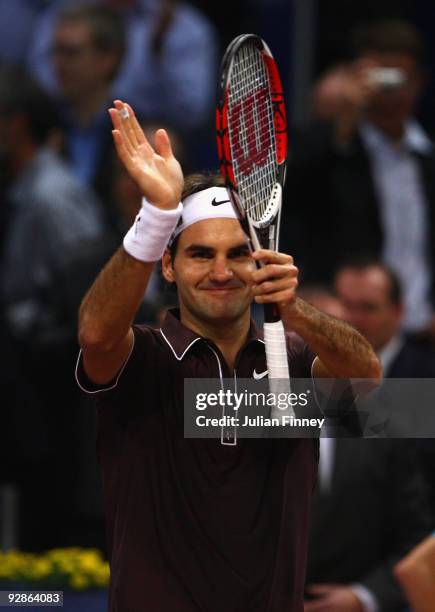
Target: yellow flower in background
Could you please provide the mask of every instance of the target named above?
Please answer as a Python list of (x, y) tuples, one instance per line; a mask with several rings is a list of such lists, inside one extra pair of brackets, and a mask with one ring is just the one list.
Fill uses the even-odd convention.
[(84, 574), (75, 574), (70, 577), (69, 586), (74, 589), (79, 590), (84, 590), (89, 587), (89, 582), (87, 578)]
[(98, 587), (104, 587), (108, 585), (110, 576), (110, 571), (109, 566), (110, 565), (106, 564), (105, 565), (100, 567), (97, 572), (95, 576), (95, 580)]
[(62, 549), (53, 549), (39, 555), (12, 550), (5, 553), (0, 551), (0, 581), (4, 582), (11, 581), (27, 582), (34, 586), (42, 586), (47, 585), (51, 587), (68, 588), (83, 590), (90, 588), (104, 588), (108, 586), (110, 572), (108, 563), (104, 559), (102, 553), (96, 549), (83, 549), (76, 547)]
[(48, 559), (43, 557), (39, 558), (35, 558), (28, 568), (28, 572), (30, 576), (35, 580), (47, 578), (52, 572), (52, 565)]
[(84, 551), (79, 557), (80, 565), (82, 570), (91, 572), (98, 568), (101, 563), (101, 559), (98, 551), (94, 550), (90, 550), (88, 551)]
[(19, 579), (28, 572), (34, 560), (35, 555), (28, 553), (22, 553), (16, 550), (12, 550), (7, 553), (0, 552), (0, 578), (12, 580), (15, 579)]

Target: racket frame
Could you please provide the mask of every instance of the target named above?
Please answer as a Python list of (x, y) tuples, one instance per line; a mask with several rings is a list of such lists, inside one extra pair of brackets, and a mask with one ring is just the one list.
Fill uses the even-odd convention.
[[(287, 123), (282, 85), (276, 63), (268, 46), (260, 37), (254, 34), (244, 34), (235, 38), (228, 47), (222, 59), (216, 109), (216, 122), (217, 144), (221, 175), (224, 177), (234, 208), (242, 227), (249, 239), (251, 250), (266, 248), (278, 251), (283, 186), (285, 182), (287, 155)], [(240, 48), (247, 43), (253, 44), (262, 54), (269, 82), (269, 92), (272, 102), (275, 137), (274, 141), (277, 166), (277, 175), (264, 214), (258, 219), (254, 219), (241, 203), (233, 167), (231, 145), (229, 135), (229, 117), (228, 88), (236, 55)], [(269, 372), (270, 390), (276, 394), (282, 391), (290, 393), (290, 383), (285, 332), (276, 304), (265, 304), (264, 309), (264, 327), (266, 351), (266, 359)], [(275, 407), (271, 412), (276, 416), (283, 416)], [(293, 408), (289, 407), (286, 413), (294, 416)], [(224, 445), (224, 432), (222, 432), (222, 441)], [(234, 431), (234, 441), (237, 436)]]
[[(239, 218), (241, 224), (250, 241), (251, 250), (266, 248), (277, 251), (279, 246), (279, 238), (281, 215), (282, 194), (286, 173), (287, 149), (287, 124), (282, 84), (276, 63), (268, 46), (257, 34), (242, 34), (234, 39), (229, 45), (222, 59), (216, 109), (216, 126), (218, 153), (221, 174), (225, 179), (233, 206)], [(232, 163), (231, 147), (228, 134), (228, 84), (231, 78), (235, 57), (238, 51), (246, 44), (253, 44), (262, 55), (268, 78), (274, 113), (275, 141), (275, 150), (277, 165), (277, 176), (265, 212), (260, 219), (255, 219), (246, 211), (241, 202)], [(279, 316), (275, 305), (265, 305), (265, 321), (279, 321)]]

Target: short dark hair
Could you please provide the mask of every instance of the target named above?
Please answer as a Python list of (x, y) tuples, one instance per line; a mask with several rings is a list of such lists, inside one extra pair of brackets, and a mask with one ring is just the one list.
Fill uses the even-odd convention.
[(100, 51), (114, 53), (118, 58), (118, 68), (125, 53), (126, 45), (126, 37), (124, 21), (117, 12), (105, 6), (81, 4), (68, 4), (59, 14), (58, 23), (73, 22), (84, 23), (89, 26), (94, 45)]
[(182, 194), (182, 200), (195, 193), (213, 187), (225, 187), (225, 181), (220, 174), (209, 172), (207, 173), (195, 173), (185, 176)]
[(29, 132), (33, 140), (39, 145), (44, 144), (55, 128), (59, 127), (59, 119), (57, 109), (54, 101), (29, 75), (23, 68), (15, 65), (3, 63), (0, 67), (0, 112), (5, 115), (23, 115), (26, 119)]
[(381, 53), (386, 53), (390, 52), (399, 53), (405, 53), (410, 55), (421, 65), (425, 65), (427, 52), (425, 43), (422, 36), (417, 28), (411, 23), (405, 20), (393, 19), (382, 20), (358, 25), (351, 33), (351, 51), (354, 56), (360, 56), (366, 52), (373, 51)]
[(389, 282), (388, 300), (395, 306), (402, 304), (402, 289), (400, 280), (395, 271), (377, 258), (367, 255), (362, 255), (360, 256), (356, 256), (345, 261), (340, 264), (335, 273), (335, 278), (342, 272), (345, 270), (350, 270), (359, 272), (363, 272), (371, 268), (376, 268), (382, 271), (385, 275)]
[[(194, 173), (185, 177), (182, 195), (182, 200), (195, 193), (213, 187), (225, 187), (225, 181), (220, 174), (211, 173)], [(180, 233), (171, 244), (169, 248), (172, 260), (175, 258), (177, 250)]]

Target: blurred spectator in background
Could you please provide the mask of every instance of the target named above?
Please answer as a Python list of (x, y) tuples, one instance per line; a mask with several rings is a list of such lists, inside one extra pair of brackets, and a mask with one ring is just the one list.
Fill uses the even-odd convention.
[(117, 14), (103, 7), (80, 5), (67, 8), (59, 13), (54, 32), (52, 55), (54, 71), (59, 85), (60, 108), (65, 138), (65, 152), (76, 176), (83, 184), (92, 186), (105, 204), (108, 220), (115, 224), (114, 213), (107, 205), (107, 196), (110, 190), (112, 172), (111, 161), (113, 154), (110, 121), (107, 110), (111, 103), (109, 96), (112, 82), (120, 67), (124, 54), (125, 42), (123, 26)]
[[(188, 4), (174, 0), (82, 0), (76, 3), (69, 0), (53, 0), (36, 22), (33, 39), (29, 53), (29, 66), (40, 83), (61, 101), (67, 138), (66, 149), (79, 178), (94, 187), (105, 203), (109, 221), (115, 226), (114, 212), (107, 203), (111, 188), (111, 175), (112, 143), (107, 111), (108, 103), (118, 96), (129, 101), (144, 120), (172, 126), (184, 138), (188, 136), (188, 147), (191, 155), (200, 157), (212, 118), (214, 101), (217, 54), (217, 36), (212, 26), (202, 14)], [(198, 160), (200, 167), (207, 167), (210, 161), (206, 157)]]
[(357, 29), (352, 38), (356, 58), (354, 64), (339, 66), (316, 85), (314, 98), (317, 115), (322, 121), (305, 128), (293, 136), (293, 150), (288, 173), (287, 193), (299, 210), (283, 229), (283, 238), (293, 245), (292, 251), (298, 255), (303, 278), (308, 282), (329, 280), (333, 269), (340, 261), (356, 254), (370, 254), (379, 257), (397, 272), (404, 292), (404, 308), (403, 327), (409, 332), (434, 333), (435, 241), (435, 155), (432, 143), (414, 116), (424, 83), (424, 44), (417, 30), (409, 23), (398, 21), (382, 21)]
[[(394, 579), (394, 565), (425, 536), (430, 532), (435, 523), (435, 504), (430, 507), (428, 486), (419, 456), (420, 447), (412, 440), (331, 438), (321, 437), (320, 442), (320, 457), (318, 481), (312, 512), (307, 577), (307, 599), (304, 612), (372, 612), (379, 609), (385, 612), (402, 611), (406, 609), (405, 597)], [(399, 283), (395, 274), (377, 261), (361, 260), (345, 265), (336, 276), (337, 297), (327, 288), (302, 285), (300, 290), (304, 298), (328, 313), (346, 319), (364, 334), (379, 352), (386, 376), (430, 376), (435, 367), (430, 350), (409, 347), (399, 331), (402, 312)], [(432, 481), (431, 466), (427, 463), (428, 475)]]
[(93, 195), (74, 178), (70, 169), (49, 145), (50, 139), (58, 127), (57, 114), (52, 102), (21, 69), (3, 65), (0, 70), (0, 159), (3, 173), (8, 179), (6, 224), (2, 248), (1, 293), (8, 323), (17, 338), (46, 340), (70, 336), (72, 329), (64, 329), (56, 307), (61, 304), (63, 292), (59, 291), (66, 279), (62, 277), (74, 258), (80, 256), (80, 251), (89, 245), (95, 246), (104, 236), (100, 204)]
[[(214, 137), (213, 118), (218, 57), (220, 50), (218, 33), (208, 17), (187, 1), (169, 0), (12, 0), (0, 0), (0, 58), (26, 65), (32, 74), (49, 93), (58, 97), (63, 94), (53, 59), (54, 38), (60, 13), (69, 8), (79, 8), (84, 5), (99, 5), (117, 14), (119, 28), (125, 29), (125, 55), (108, 94), (110, 100), (120, 97), (129, 101), (143, 119), (161, 124), (168, 124), (188, 138), (187, 146), (195, 167), (205, 170), (214, 168), (217, 162), (216, 153), (210, 150), (209, 141)], [(70, 55), (70, 63), (83, 61), (92, 50), (88, 47)], [(97, 187), (99, 191), (107, 185), (110, 169), (105, 176), (97, 174)], [(84, 161), (80, 168), (85, 176), (92, 174), (92, 163), (86, 171)], [(87, 92), (94, 98), (91, 85)]]
[(335, 288), (336, 294), (344, 310), (344, 318), (366, 337), (377, 353), (383, 368), (385, 378), (435, 378), (435, 352), (432, 344), (426, 341), (407, 336), (403, 333), (401, 324), (404, 313), (404, 306), (399, 278), (390, 268), (375, 260), (360, 258), (344, 264), (337, 272), (335, 278)]
[(435, 600), (435, 532), (421, 542), (403, 559), (398, 563), (394, 569), (394, 573), (397, 580), (406, 594), (414, 612), (432, 612)]
[(73, 371), (76, 348), (76, 310), (85, 291), (112, 248), (98, 204), (92, 193), (75, 179), (69, 167), (49, 145), (58, 125), (56, 111), (52, 102), (20, 68), (0, 66), (0, 165), (3, 177), (2, 208), (7, 211), (3, 221), (0, 266), (0, 299), (3, 326), (2, 335), (8, 342), (3, 347), (6, 360), (2, 371), (3, 422), (6, 426), (2, 449), (7, 459), (2, 464), (2, 478), (15, 478), (20, 488), (22, 517), (20, 545), (27, 548), (46, 546), (59, 542), (59, 529), (65, 528), (64, 519), (69, 510), (74, 451), (71, 436), (79, 396), (74, 383)]
[[(191, 133), (192, 129), (202, 127), (211, 114), (214, 104), (218, 46), (217, 35), (212, 25), (204, 15), (188, 3), (175, 0), (81, 0), (88, 4), (99, 4), (117, 12), (126, 29), (126, 54), (120, 70), (112, 85), (110, 97), (120, 97), (130, 102), (141, 116), (148, 120), (169, 123), (178, 129)], [(71, 4), (71, 0), (53, 0), (37, 22), (28, 58), (31, 70), (46, 88), (53, 92), (59, 92), (59, 84), (50, 56), (59, 12)]]
[(308, 285), (302, 284), (298, 289), (298, 294), (301, 298), (310, 303), (323, 312), (341, 319), (345, 319), (345, 311), (341, 303), (334, 294), (332, 290), (329, 286), (315, 285)]
[(29, 46), (33, 33), (35, 22), (41, 12), (48, 4), (52, 0), (8, 0), (0, 0), (0, 61), (4, 62), (24, 65), (27, 60)]
[[(430, 342), (403, 335), (401, 323), (404, 311), (400, 285), (397, 275), (389, 268), (377, 261), (362, 258), (343, 265), (337, 272), (335, 279), (335, 292), (344, 309), (344, 318), (366, 337), (377, 353), (382, 365), (385, 378), (435, 378), (435, 350)], [(431, 505), (435, 516), (435, 440), (428, 438), (417, 441), (417, 449), (428, 481)]]
[(319, 477), (312, 510), (307, 572), (307, 599), (304, 610), (310, 612), (396, 612), (404, 610), (406, 606), (405, 598), (394, 579), (392, 570), (395, 564), (434, 528), (433, 517), (429, 508), (425, 483), (413, 440), (383, 439), (321, 438)]

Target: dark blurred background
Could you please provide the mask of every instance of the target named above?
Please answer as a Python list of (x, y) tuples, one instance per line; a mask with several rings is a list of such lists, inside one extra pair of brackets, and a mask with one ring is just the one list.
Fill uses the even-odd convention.
[[(73, 376), (78, 349), (76, 338), (77, 309), (86, 289), (121, 240), (140, 206), (140, 194), (115, 158), (106, 110), (116, 96), (131, 102), (151, 140), (156, 127), (167, 127), (185, 172), (217, 169), (213, 121), (218, 64), (228, 43), (239, 33), (254, 32), (265, 39), (277, 59), (286, 94), (292, 151), (294, 133), (313, 122), (312, 90), (315, 83), (330, 67), (351, 60), (349, 36), (355, 26), (386, 18), (405, 20), (417, 29), (427, 48), (424, 89), (414, 114), (429, 137), (435, 130), (435, 3), (431, 0), (244, 0), (216, 3), (194, 0), (90, 0), (84, 2), (61, 0), (0, 0), (0, 331), (3, 349), (3, 365), (0, 380), (2, 403), (2, 443), (0, 449), (0, 547), (39, 551), (58, 546), (95, 546), (105, 551), (101, 482), (95, 452), (96, 425), (93, 399), (80, 393)], [(157, 325), (166, 306), (176, 303), (176, 296), (163, 285), (158, 270), (136, 320)], [(431, 332), (416, 334), (433, 360)], [(432, 467), (433, 444), (425, 443), (426, 470)], [(425, 252), (435, 251), (431, 236)], [(293, 243), (285, 237), (284, 248), (291, 250)], [(435, 202), (427, 203), (433, 213)], [(315, 280), (330, 283), (329, 278)]]

